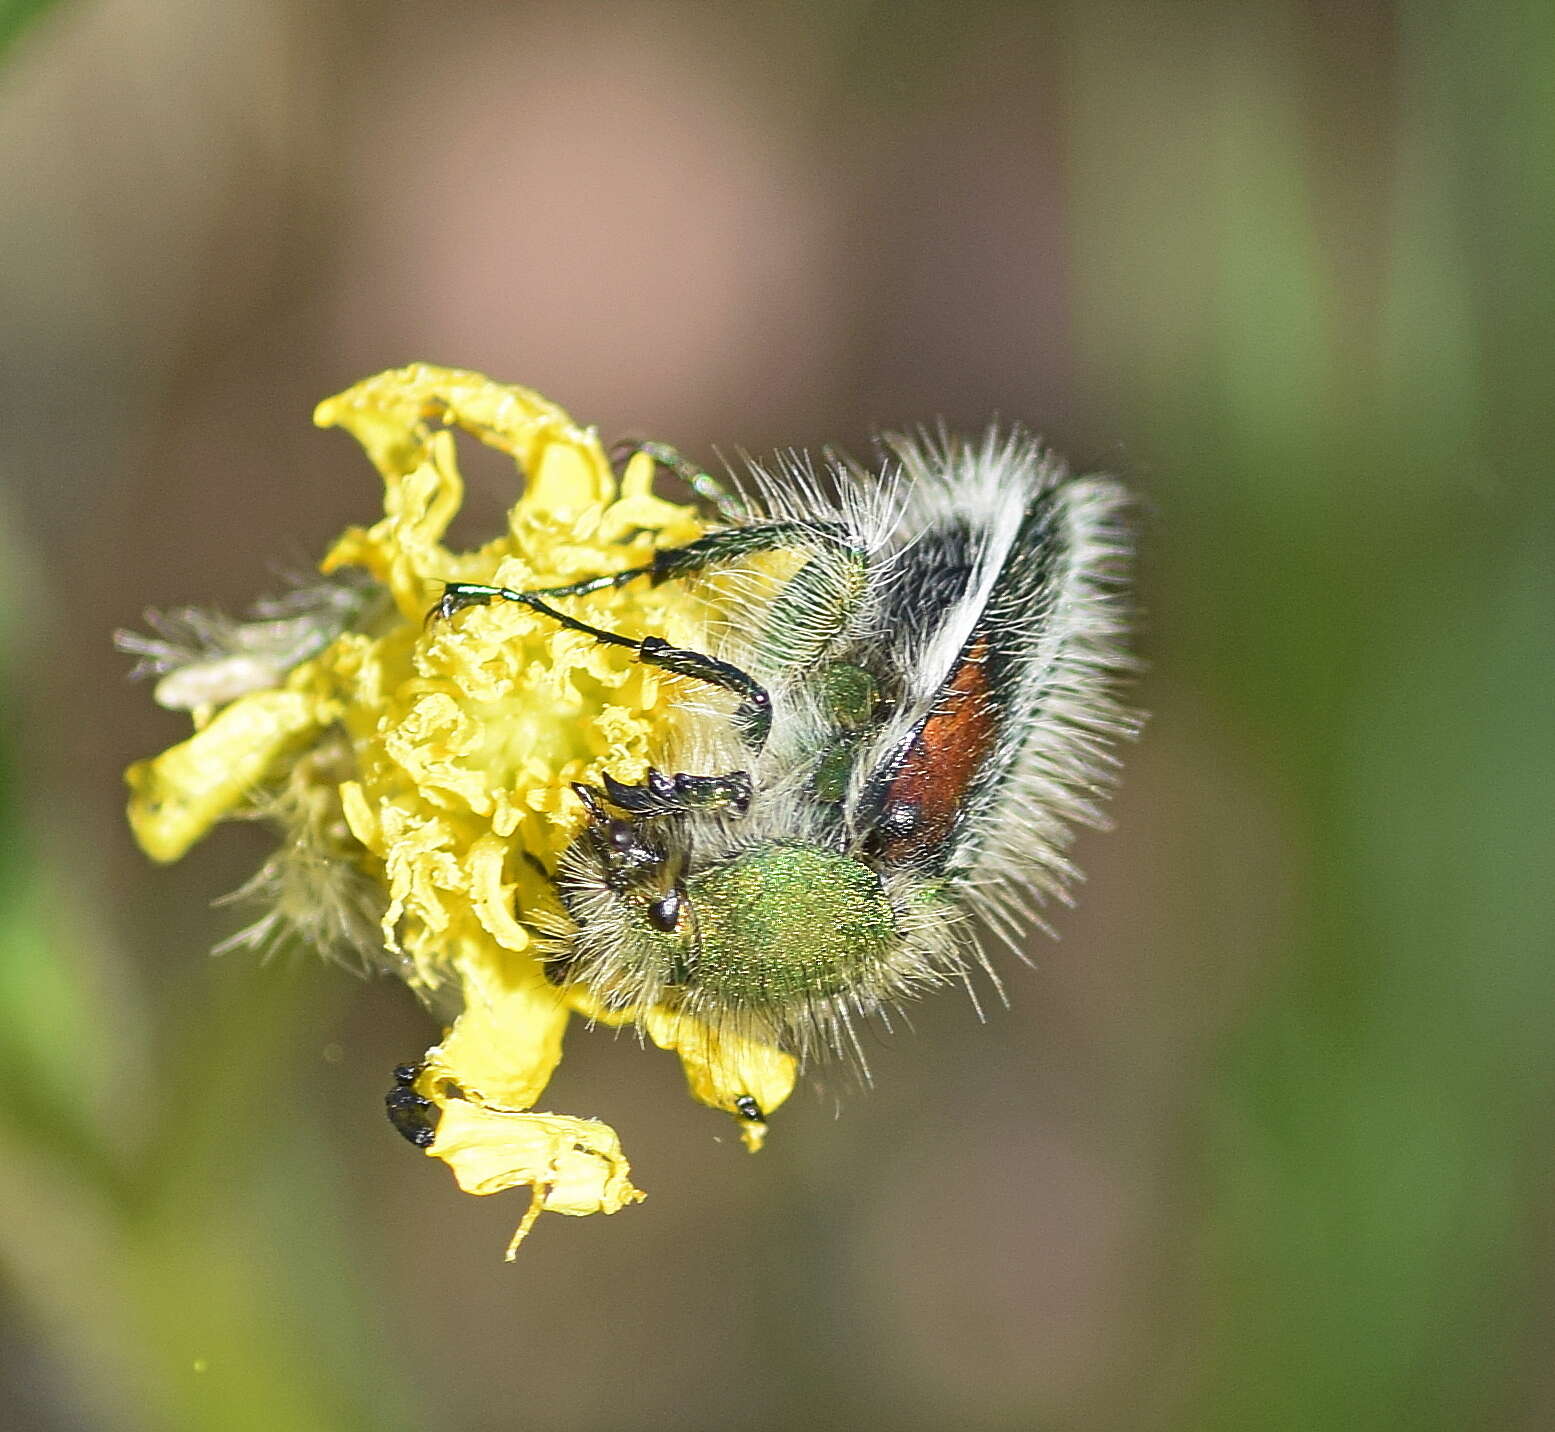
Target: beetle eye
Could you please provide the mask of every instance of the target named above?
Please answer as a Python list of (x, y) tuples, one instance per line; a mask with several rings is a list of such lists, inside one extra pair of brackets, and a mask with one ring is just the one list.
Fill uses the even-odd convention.
[(678, 926), (683, 900), (682, 894), (678, 888), (673, 889), (652, 901), (647, 908), (647, 916), (650, 924), (664, 933), (673, 933)]

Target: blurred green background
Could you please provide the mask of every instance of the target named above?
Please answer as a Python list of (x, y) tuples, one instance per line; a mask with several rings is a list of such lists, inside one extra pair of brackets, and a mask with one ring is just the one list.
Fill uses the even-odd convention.
[[(1555, 1059), (1552, 456), (1555, 451), (1555, 6), (1481, 3), (458, 3), (395, 0), (72, 0), (0, 11), (0, 633), (5, 677), (0, 769), (0, 1426), (30, 1429), (1008, 1429), (1540, 1429), (1555, 1426)], [(1081, 840), (1088, 886), (985, 1025), (948, 994), (875, 1050), (873, 1092), (834, 1077), (784, 1110), (759, 1159), (684, 1095), (673, 1060), (579, 1030), (545, 1106), (611, 1119), (651, 1200), (610, 1220), (543, 1220), (515, 1267), (499, 1260), (523, 1197), (471, 1200), (391, 1133), (380, 1108), (389, 1070), (437, 1032), (404, 989), (293, 958), (206, 955), (244, 916), (209, 904), (263, 858), (265, 833), (230, 825), (173, 869), (152, 869), (124, 832), (120, 768), (182, 735), (108, 645), (148, 605), (243, 604), (378, 507), (377, 480), (346, 439), (309, 426), (316, 399), (416, 357), (537, 386), (605, 433), (652, 433), (698, 456), (863, 439), (877, 425), (1022, 417), (1080, 464), (1123, 472), (1144, 496), (1142, 701), (1154, 714), (1105, 834)], [(494, 462), (476, 469), (474, 535), (512, 496)]]

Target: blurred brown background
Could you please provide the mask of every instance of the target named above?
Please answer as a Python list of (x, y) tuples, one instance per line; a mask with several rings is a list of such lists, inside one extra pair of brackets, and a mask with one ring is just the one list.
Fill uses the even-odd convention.
[[(1546, 4), (1394, 3), (414, 3), (410, 0), (71, 0), (6, 8), (0, 75), (0, 655), (5, 673), (0, 788), (0, 1426), (33, 1429), (1110, 1429), (1545, 1428), (1555, 1424), (1552, 996), (1552, 353), (1555, 264), (1555, 9)], [(209, 906), (263, 857), (263, 833), (229, 826), (171, 870), (151, 869), (122, 827), (120, 768), (182, 735), (108, 645), (147, 605), (244, 604), (378, 507), (378, 482), (348, 440), (310, 427), (312, 403), (371, 372), (420, 357), (535, 386), (605, 433), (647, 432), (700, 457), (865, 439), (877, 425), (1021, 417), (1080, 465), (1120, 471), (1143, 493), (1144, 703), (1155, 713), (1105, 834), (1082, 839), (1088, 886), (985, 1025), (948, 994), (875, 1050), (873, 1092), (835, 1076), (785, 1109), (759, 1159), (684, 1095), (672, 1060), (581, 1029), (545, 1104), (616, 1125), (651, 1200), (610, 1220), (543, 1220), (515, 1267), (499, 1259), (523, 1197), (472, 1200), (392, 1134), (380, 1111), (389, 1069), (436, 1035), (407, 992), (295, 958), (207, 957), (243, 916)], [(475, 471), (475, 535), (513, 495), (496, 462)]]

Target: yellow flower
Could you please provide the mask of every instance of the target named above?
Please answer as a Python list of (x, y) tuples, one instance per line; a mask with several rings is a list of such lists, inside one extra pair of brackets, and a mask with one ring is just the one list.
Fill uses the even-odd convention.
[[(342, 535), (320, 565), (338, 584), (273, 605), (247, 626), (180, 612), (155, 623), (162, 639), (126, 638), (164, 678), (157, 699), (192, 712), (197, 729), (190, 739), (128, 770), (130, 826), (152, 859), (174, 861), (223, 818), (261, 814), (281, 825), (284, 843), (251, 887), (275, 904), (253, 937), (288, 929), (326, 948), (351, 950), (395, 969), (434, 1006), (458, 1016), (414, 1076), (413, 1091), (438, 1111), (428, 1155), (446, 1160), (463, 1190), (482, 1194), (528, 1185), (533, 1199), (508, 1256), (540, 1212), (609, 1213), (639, 1199), (614, 1130), (596, 1121), (532, 1111), (559, 1060), (569, 1016), (639, 1025), (653, 1043), (680, 1055), (694, 1097), (731, 1114), (746, 1097), (770, 1112), (792, 1091), (796, 1061), (779, 1049), (720, 1033), (672, 1010), (604, 1011), (585, 987), (548, 981), (537, 940), (558, 905), (547, 875), (585, 821), (571, 783), (640, 779), (672, 713), (677, 680), (514, 603), (495, 603), (428, 626), (423, 620), (449, 580), (539, 589), (647, 562), (655, 549), (686, 544), (705, 530), (695, 510), (653, 495), (653, 459), (639, 452), (618, 479), (595, 434), (535, 393), (456, 370), (419, 365), (380, 374), (319, 405), (317, 423), (345, 428), (359, 441), (385, 482), (383, 519)], [(453, 428), (513, 456), (525, 485), (502, 534), (472, 552), (451, 552), (441, 541), (463, 498)], [(653, 634), (693, 646), (713, 600), (678, 583), (635, 583), (590, 597), (589, 619), (632, 638)], [(764, 1127), (741, 1123), (749, 1147), (759, 1147)]]

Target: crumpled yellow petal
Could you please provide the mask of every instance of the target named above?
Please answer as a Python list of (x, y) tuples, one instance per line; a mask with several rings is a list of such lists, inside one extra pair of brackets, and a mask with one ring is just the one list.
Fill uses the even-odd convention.
[[(383, 372), (318, 405), (313, 418), (320, 427), (341, 426), (354, 435), (386, 480), (414, 471), (424, 459), (431, 422), (458, 425), (493, 447), (510, 454), (530, 479), (522, 504), (525, 511), (552, 510), (567, 515), (612, 497), (616, 481), (594, 432), (578, 427), (564, 410), (532, 391), (515, 385), (497, 383), (477, 373), (420, 363)], [(449, 494), (443, 527), (458, 507), (458, 494)], [(551, 455), (551, 448), (560, 447), (563, 456)]]
[(561, 1058), (563, 1038), (571, 1011), (557, 989), (545, 980), (533, 958), (519, 955), (500, 961), (483, 952), (461, 965), (464, 1009), (440, 1044), (427, 1051), (419, 1086), (432, 1097), (446, 1084), (454, 1087), (464, 1098), (510, 1110), (526, 1110), (539, 1098)]
[(523, 1185), (534, 1189), (531, 1203), (504, 1254), (510, 1262), (541, 1212), (555, 1212), (575, 1216), (614, 1212), (646, 1196), (632, 1185), (617, 1135), (606, 1125), (595, 1120), (553, 1114), (504, 1111), (453, 1098), (438, 1100), (441, 1112), (436, 1137), (425, 1152), (448, 1163), (462, 1191), (485, 1196)]
[(190, 738), (153, 758), (132, 764), (124, 775), (132, 793), (127, 815), (136, 840), (152, 859), (165, 863), (175, 861), (274, 772), (284, 759), (305, 749), (317, 735), (324, 717), (315, 698), (296, 690), (271, 690), (244, 696), (224, 708)]
[(763, 1114), (769, 1114), (788, 1099), (797, 1080), (798, 1062), (794, 1056), (776, 1047), (732, 1032), (720, 1032), (692, 1016), (665, 1008), (610, 1010), (585, 987), (571, 986), (565, 994), (571, 1007), (591, 1021), (614, 1025), (639, 1023), (656, 1045), (679, 1055), (691, 1094), (700, 1102), (740, 1119), (741, 1138), (753, 1153), (761, 1148), (767, 1131), (765, 1120), (750, 1119), (740, 1104), (749, 1098)]
[(654, 1043), (679, 1055), (692, 1094), (703, 1103), (741, 1118), (740, 1133), (752, 1153), (761, 1148), (767, 1131), (766, 1121), (743, 1116), (739, 1101), (751, 1098), (763, 1114), (769, 1114), (790, 1097), (797, 1075), (797, 1060), (791, 1055), (772, 1046), (737, 1035), (719, 1033), (698, 1019), (656, 1007), (645, 1012), (641, 1023)]

